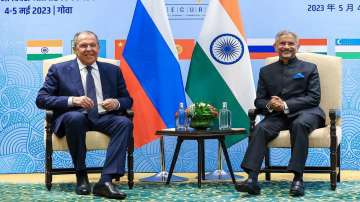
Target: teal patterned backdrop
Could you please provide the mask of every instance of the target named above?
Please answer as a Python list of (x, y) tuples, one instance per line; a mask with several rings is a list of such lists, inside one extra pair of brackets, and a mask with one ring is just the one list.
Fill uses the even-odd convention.
[[(106, 3), (100, 0), (56, 1), (47, 0), (40, 2), (33, 1), (15, 2), (0, 1), (0, 137), (0, 173), (27, 173), (44, 171), (44, 112), (36, 108), (35, 103), (36, 94), (43, 82), (42, 67), (42, 61), (28, 61), (26, 57), (26, 41), (33, 40), (57, 39), (63, 41), (63, 55), (71, 53), (71, 42), (73, 34), (80, 30), (94, 30), (100, 38), (106, 40), (106, 56), (114, 59), (114, 40), (119, 39), (125, 39), (131, 22), (135, 1), (117, 0), (107, 0)], [(277, 0), (264, 2), (260, 0), (251, 1), (239, 0), (247, 38), (272, 38), (278, 30), (287, 29), (295, 31), (303, 38), (327, 38), (327, 54), (335, 56), (335, 38), (351, 38), (360, 39), (360, 30), (357, 25), (360, 20), (358, 7), (360, 3), (354, 0), (347, 0), (340, 3), (335, 0), (323, 1), (317, 0), (293, 1)], [(343, 169), (360, 170), (360, 61), (356, 59), (348, 59), (343, 61), (343, 95), (342, 120), (343, 138), (341, 144), (341, 160)], [(194, 8), (206, 8), (208, 0), (166, 0), (171, 25), (175, 38), (182, 39), (196, 39), (200, 30), (203, 16), (206, 11), (198, 11), (195, 17), (191, 14), (189, 8), (179, 17), (178, 13), (181, 6), (190, 5)], [(155, 172), (160, 170), (159, 147), (158, 140), (135, 150), (135, 172)], [(175, 170), (181, 172), (194, 172), (197, 168), (197, 151), (195, 142), (184, 142)], [(54, 7), (62, 5), (72, 7), (72, 13), (53, 15), (6, 13), (6, 8), (35, 7), (41, 7), (45, 6)], [(315, 149), (310, 151), (307, 165), (329, 165), (329, 152), (324, 149)], [(244, 141), (230, 148), (230, 156), (235, 170), (241, 171), (239, 166), (248, 143)], [(210, 171), (216, 169), (216, 159), (217, 143), (213, 141), (206, 141), (206, 169)], [(290, 150), (277, 149), (272, 152), (273, 162), (279, 164), (287, 164)], [(87, 165), (101, 165), (104, 161), (104, 150), (88, 153), (87, 160)], [(54, 155), (54, 166), (71, 166), (70, 156), (66, 153), (59, 152)], [(166, 165), (169, 166), (175, 146), (175, 138), (165, 138)], [(264, 64), (264, 60), (252, 60), (253, 72), (256, 81), (260, 67)], [(333, 4), (337, 9), (341, 3), (346, 7), (351, 4), (356, 9), (345, 11), (327, 9)], [(185, 80), (190, 60), (182, 60), (181, 63), (184, 80)], [(312, 5), (325, 5), (325, 11), (311, 11)]]

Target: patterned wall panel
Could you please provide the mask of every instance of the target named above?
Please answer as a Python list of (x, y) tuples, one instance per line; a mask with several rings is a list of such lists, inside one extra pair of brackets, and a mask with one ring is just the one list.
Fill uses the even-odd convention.
[(343, 123), (342, 121), (343, 136), (341, 148), (342, 154), (342, 161), (345, 168), (350, 169), (360, 169), (360, 105), (360, 80), (359, 61), (357, 60), (353, 66), (349, 65), (349, 67), (344, 68), (343, 77), (343, 107), (342, 111)]
[(42, 80), (42, 75), (36, 65), (29, 63), (21, 57), (3, 54), (0, 60), (0, 132), (0, 165), (2, 172), (34, 172), (43, 170), (42, 162), (44, 154), (42, 141), (43, 137), (43, 115), (34, 104), (36, 93)]
[[(91, 29), (108, 41), (107, 52), (108, 57), (113, 56), (114, 50), (110, 42), (120, 38), (125, 40), (131, 21), (132, 11), (135, 5), (135, 1), (117, 1), (113, 0), (108, 4), (103, 4), (100, 0), (84, 1), (74, 3), (76, 12), (71, 16), (30, 16), (8, 15), (3, 12), (4, 5), (13, 6), (10, 2), (1, 1), (0, 12), (0, 108), (0, 173), (28, 173), (44, 171), (44, 112), (35, 107), (35, 97), (43, 81), (41, 61), (26, 61), (26, 41), (32, 39), (60, 39), (64, 41), (64, 54), (71, 54), (70, 46), (73, 33), (80, 30)], [(345, 19), (348, 15), (317, 15), (313, 13), (309, 15), (302, 9), (306, 7), (304, 1), (292, 1), (291, 11), (295, 16), (303, 16), (294, 23), (292, 18), (282, 18), (284, 21), (252, 26), (263, 22), (265, 13), (267, 19), (278, 19), (282, 12), (267, 12), (279, 8), (279, 3), (272, 1), (267, 3), (254, 5), (253, 1), (240, 1), (247, 34), (250, 38), (270, 38), (285, 25), (294, 30), (298, 30), (302, 37), (309, 38), (328, 38), (328, 54), (334, 55), (334, 36), (341, 34), (345, 37), (359, 37), (359, 31), (348, 24), (359, 22), (357, 14)], [(345, 60), (343, 67), (343, 95), (342, 122), (343, 136), (341, 144), (341, 154), (342, 168), (360, 170), (360, 60)], [(156, 140), (134, 151), (136, 172), (155, 172), (160, 171), (159, 146), (160, 141)], [(197, 143), (193, 141), (184, 141), (176, 167), (176, 172), (193, 172), (197, 170)], [(202, 20), (190, 20), (186, 21), (176, 20), (170, 21), (176, 38), (196, 38), (201, 27)], [(310, 149), (307, 165), (329, 165), (329, 152), (325, 149)], [(217, 141), (206, 141), (206, 171), (216, 170), (217, 164)], [(240, 165), (248, 142), (244, 140), (229, 149), (234, 170), (241, 170)], [(283, 149), (276, 149), (271, 152), (273, 163), (284, 165), (288, 163), (290, 151)], [(63, 152), (56, 152), (54, 156), (54, 167), (72, 166), (70, 155)], [(165, 147), (166, 167), (169, 168), (176, 142), (175, 138), (165, 138)], [(104, 151), (89, 152), (86, 160), (87, 164), (96, 166), (104, 163)], [(85, 20), (80, 17), (84, 15), (81, 5), (86, 5), (87, 11), (96, 12), (100, 9), (109, 11), (100, 13)], [(255, 81), (257, 80), (259, 69), (263, 64), (262, 60), (252, 61)], [(326, 27), (329, 21), (340, 26), (341, 32), (333, 27)], [(314, 22), (320, 29), (304, 29)], [(109, 21), (109, 16), (119, 16), (120, 21)], [(188, 67), (188, 62), (187, 65), (182, 65), (182, 71), (186, 74)], [(70, 23), (62, 23), (70, 19), (81, 19), (81, 21), (74, 20)], [(285, 9), (286, 4), (281, 4), (280, 8)], [(181, 3), (193, 1), (177, 0)], [(117, 29), (106, 29), (110, 27), (116, 27)], [(168, 3), (176, 1), (167, 0)]]
[[(0, 173), (14, 173), (43, 172), (44, 164), (43, 123), (44, 113), (37, 109), (34, 103), (36, 93), (42, 82), (41, 67), (41, 63), (29, 63), (22, 58), (13, 56), (6, 56), (1, 58), (0, 63), (0, 108), (1, 112), (0, 121)], [(360, 152), (359, 146), (360, 142), (359, 132), (360, 128), (360, 82), (360, 72), (356, 67), (352, 68), (348, 68), (344, 67), (342, 124), (343, 132), (343, 138), (341, 144), (342, 158), (342, 167), (345, 169), (360, 169), (360, 164), (359, 160)], [(159, 141), (155, 141), (135, 151), (135, 170), (138, 172), (155, 172), (160, 170), (159, 147)], [(176, 166), (176, 171), (183, 172), (194, 172), (197, 168), (197, 143), (194, 141), (186, 141), (183, 145)], [(309, 153), (308, 165), (329, 165), (329, 151), (326, 149), (311, 149)], [(217, 141), (206, 141), (206, 170), (210, 171), (217, 168)], [(229, 149), (231, 159), (235, 170), (241, 170), (240, 164), (247, 146), (247, 141), (245, 140)], [(271, 152), (272, 160), (275, 164), (286, 165), (289, 159), (290, 151), (285, 149), (275, 149)], [(70, 155), (64, 152), (56, 152), (54, 156), (54, 167), (72, 166)], [(165, 138), (166, 167), (169, 167), (176, 143), (176, 139), (172, 138)], [(104, 161), (104, 151), (97, 151), (88, 153), (87, 162), (88, 165), (102, 165)]]

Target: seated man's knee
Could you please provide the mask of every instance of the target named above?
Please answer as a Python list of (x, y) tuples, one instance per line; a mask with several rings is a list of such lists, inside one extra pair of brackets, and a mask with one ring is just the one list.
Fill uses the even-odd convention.
[(266, 130), (263, 125), (257, 124), (259, 125), (255, 126), (254, 131), (252, 135), (253, 138), (258, 139), (258, 138), (263, 139), (266, 137)]
[(263, 134), (267, 132), (267, 128), (266, 124), (265, 124), (261, 122), (255, 126), (254, 130), (254, 134)]
[(133, 128), (133, 124), (131, 120), (129, 118), (120, 116), (118, 117), (114, 120), (116, 124), (116, 125), (127, 128), (131, 128), (131, 129)]
[(86, 115), (83, 113), (76, 111), (69, 111), (71, 112), (66, 112), (64, 118), (65, 122), (68, 124), (81, 124), (86, 122)]
[(130, 119), (126, 118), (124, 120), (124, 124), (123, 122), (124, 126), (125, 126), (132, 129), (133, 127), (133, 123)]
[(254, 132), (254, 136), (256, 137), (256, 136), (261, 139), (265, 139), (265, 140), (269, 141), (277, 137), (280, 131), (276, 128), (272, 127), (269, 122), (260, 122), (260, 123), (256, 125)]
[(306, 127), (304, 128), (309, 128), (310, 126), (310, 122), (309, 124), (306, 120), (302, 120), (296, 119), (298, 120), (294, 120), (291, 125), (293, 129), (294, 128), (299, 128), (299, 127), (301, 128)]
[(113, 129), (110, 133), (112, 137), (117, 136), (125, 136), (123, 135), (129, 136), (132, 134), (133, 126), (133, 124), (131, 120), (126, 117), (123, 117), (119, 116), (114, 119), (112, 125), (114, 126)]

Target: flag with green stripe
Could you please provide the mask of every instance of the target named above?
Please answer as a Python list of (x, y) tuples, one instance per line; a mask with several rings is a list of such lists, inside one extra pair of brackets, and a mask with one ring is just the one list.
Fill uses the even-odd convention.
[(27, 60), (41, 60), (50, 59), (54, 58), (61, 57), (63, 53), (63, 41), (61, 40), (30, 40), (28, 41), (27, 42), (27, 47), (26, 51), (27, 53)]
[(336, 39), (336, 44), (335, 48), (336, 56), (341, 57), (344, 59), (360, 59), (360, 39)]
[[(186, 85), (186, 91), (193, 102), (204, 101), (220, 108), (223, 101), (228, 102), (228, 107), (232, 112), (232, 127), (240, 127), (249, 129), (249, 120), (247, 114), (248, 109), (254, 107), (253, 102), (255, 98), (255, 90), (249, 53), (247, 45), (242, 33), (242, 25), (237, 0), (212, 0), (209, 5), (202, 29), (198, 40), (195, 46), (192, 57)], [(226, 145), (229, 147), (241, 140), (245, 136), (232, 136), (226, 139)]]

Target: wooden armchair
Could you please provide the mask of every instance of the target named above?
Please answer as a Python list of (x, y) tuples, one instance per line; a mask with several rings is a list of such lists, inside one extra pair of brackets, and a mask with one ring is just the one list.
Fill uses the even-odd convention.
[[(52, 155), (54, 151), (68, 151), (68, 148), (66, 140), (66, 136), (60, 138), (50, 132), (51, 126), (51, 121), (53, 113), (52, 111), (46, 111), (45, 128), (45, 169), (45, 182), (46, 186), (49, 191), (51, 190), (52, 182), (52, 175), (64, 174), (68, 174), (75, 173), (75, 170), (72, 168), (53, 168), (52, 163)], [(96, 131), (88, 131), (86, 135), (86, 145), (88, 151), (93, 150), (106, 150), (110, 139), (107, 135), (101, 133)], [(131, 190), (134, 184), (133, 180), (134, 176), (133, 165), (133, 161), (134, 141), (133, 136), (131, 136), (128, 147), (127, 158), (127, 167), (128, 185)], [(75, 59), (75, 55), (70, 55), (57, 58), (43, 61), (43, 72), (44, 76), (47, 74), (48, 70), (52, 64), (54, 64)], [(88, 167), (87, 169), (89, 173), (97, 173), (102, 171), (102, 167)], [(98, 58), (98, 61), (111, 63), (112, 64), (118, 65), (119, 61), (110, 59), (102, 58)], [(127, 110), (125, 115), (131, 120), (133, 119), (133, 111)]]
[[(321, 98), (320, 107), (326, 112), (326, 127), (314, 130), (309, 137), (309, 148), (329, 148), (330, 154), (330, 165), (318, 167), (314, 166), (306, 166), (304, 172), (317, 173), (330, 173), (331, 189), (336, 190), (336, 183), (340, 181), (340, 153), (341, 131), (340, 121), (341, 121), (340, 113), (341, 105), (341, 94), (342, 72), (341, 58), (337, 57), (310, 53), (298, 53), (297, 57), (302, 60), (311, 62), (316, 64), (319, 72), (321, 85)], [(278, 137), (269, 143), (268, 146), (265, 157), (265, 166), (262, 172), (265, 172), (266, 180), (271, 180), (271, 173), (283, 173), (288, 172), (286, 166), (279, 166), (271, 165), (270, 152), (270, 148), (291, 148), (290, 139), (290, 134), (288, 130), (284, 131), (281, 131)], [(250, 109), (248, 113), (250, 120), (250, 139), (254, 129), (256, 115), (260, 113), (260, 111), (255, 109)], [(266, 63), (269, 64), (278, 60), (278, 57), (266, 58)]]

